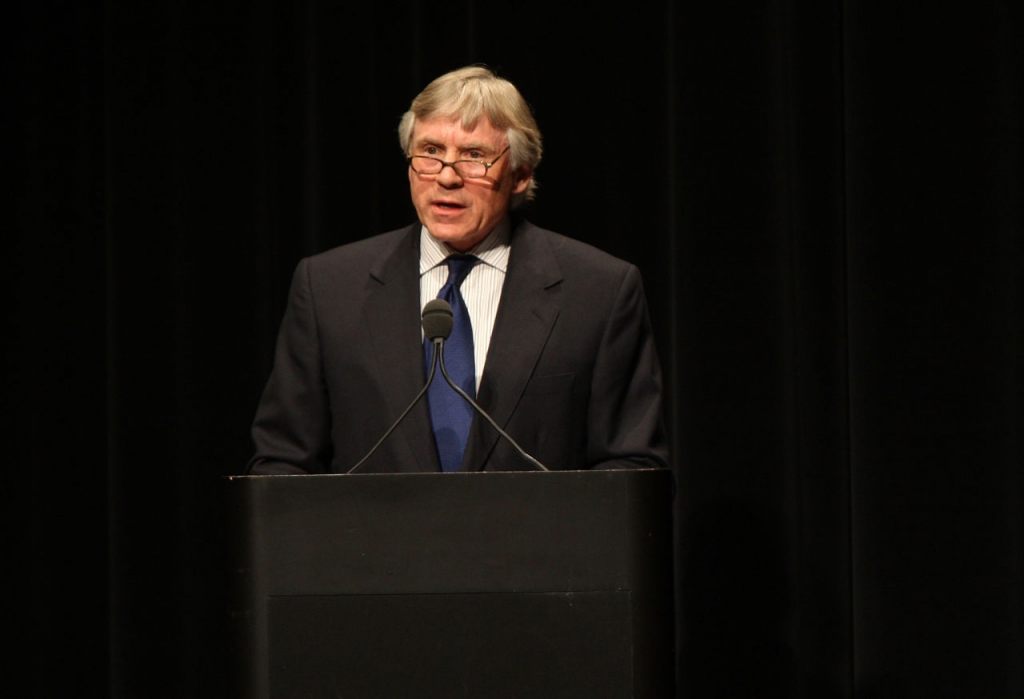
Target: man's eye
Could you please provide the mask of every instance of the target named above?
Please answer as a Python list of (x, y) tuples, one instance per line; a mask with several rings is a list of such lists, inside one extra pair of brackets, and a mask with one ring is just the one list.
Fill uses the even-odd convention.
[(439, 152), (436, 146), (428, 146), (423, 149), (424, 153), (428, 155), (435, 155)]
[(484, 154), (478, 151), (472, 151), (467, 154), (468, 155), (468, 159), (473, 160), (484, 160)]

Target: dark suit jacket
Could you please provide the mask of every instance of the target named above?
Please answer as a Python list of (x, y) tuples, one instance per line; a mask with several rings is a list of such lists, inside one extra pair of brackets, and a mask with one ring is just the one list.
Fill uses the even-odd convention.
[[(576, 241), (519, 221), (512, 231), (510, 260), (477, 401), (528, 452), (552, 470), (667, 466), (661, 411), (661, 377), (639, 272), (634, 266)], [(334, 249), (301, 261), (296, 269), (277, 344), (274, 367), (252, 425), (256, 452), (250, 464), (251, 473), (343, 473), (359, 461), (422, 389), (425, 378), (420, 322), (419, 271), (419, 224)], [(423, 399), (359, 472), (440, 471), (426, 403)], [(532, 467), (480, 417), (476, 416), (461, 470), (528, 470)]]

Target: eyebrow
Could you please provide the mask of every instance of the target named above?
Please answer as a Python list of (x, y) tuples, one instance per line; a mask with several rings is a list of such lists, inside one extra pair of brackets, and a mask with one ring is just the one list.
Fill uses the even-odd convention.
[[(492, 155), (495, 149), (490, 146), (480, 142), (470, 142), (470, 143), (454, 146), (458, 152), (463, 152), (473, 150), (478, 150)], [(415, 148), (422, 148), (426, 146), (434, 146), (446, 149), (447, 145), (438, 141), (427, 138), (422, 138), (415, 143)]]

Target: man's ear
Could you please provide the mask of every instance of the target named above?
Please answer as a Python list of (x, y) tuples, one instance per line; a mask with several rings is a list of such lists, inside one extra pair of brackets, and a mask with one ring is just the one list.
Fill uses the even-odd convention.
[(515, 173), (515, 177), (513, 191), (514, 194), (520, 194), (526, 191), (532, 179), (532, 168), (524, 165)]

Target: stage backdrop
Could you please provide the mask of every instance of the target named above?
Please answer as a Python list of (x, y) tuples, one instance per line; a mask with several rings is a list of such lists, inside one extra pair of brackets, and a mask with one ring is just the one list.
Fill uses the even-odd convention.
[(547, 138), (532, 221), (624, 256), (642, 269), (667, 380), (668, 414), (678, 481), (676, 571), (680, 697), (926, 697), (1019, 699), (1024, 693), (1024, 376), (1024, 89), (1024, 18), (1017, 0), (944, 3), (789, 0), (592, 4), (387, 1), (345, 4), (320, 0), (181, 3), (76, 3), (39, 0), (5, 12), (12, 190), (5, 228), (5, 404), (14, 415), (4, 423), (5, 632), (16, 650), (4, 673), (11, 697), (220, 698), (226, 685), (220, 477), (241, 472), (251, 450), (247, 431), (268, 371), (291, 272), (300, 258), (413, 220), (395, 124), (413, 96), (435, 75), (472, 62), (484, 62), (521, 87)]

